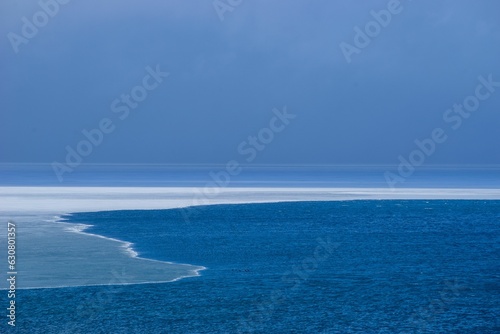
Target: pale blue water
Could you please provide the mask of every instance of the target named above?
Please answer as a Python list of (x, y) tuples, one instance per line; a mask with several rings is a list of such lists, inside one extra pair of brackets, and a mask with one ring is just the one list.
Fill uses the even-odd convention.
[[(75, 168), (73, 172), (64, 174), (60, 182), (51, 167), (43, 164), (37, 165), (0, 164), (0, 186), (155, 186), (203, 186), (213, 181), (209, 174), (224, 171), (225, 166), (219, 165), (190, 165), (186, 166), (164, 165), (82, 165)], [(278, 187), (377, 187), (388, 188), (384, 173), (388, 171), (398, 175), (396, 166), (252, 166), (243, 166), (240, 173), (231, 177), (226, 186)], [(404, 182), (395, 184), (397, 188), (405, 187), (424, 188), (500, 188), (500, 166), (468, 167), (442, 167), (422, 166), (417, 168), (411, 176), (405, 178)]]
[(200, 277), (187, 278), (173, 283), (30, 290), (20, 290), (18, 298), (18, 325), (15, 332), (24, 333), (235, 333), (240, 332), (273, 333), (411, 333), (417, 332), (494, 333), (500, 332), (500, 201), (346, 201), (342, 202), (308, 202), (261, 204), (221, 205), (193, 208), (186, 222), (181, 210), (119, 211), (74, 214), (65, 217), (68, 221), (95, 225), (89, 232), (132, 242), (142, 257), (207, 266)]

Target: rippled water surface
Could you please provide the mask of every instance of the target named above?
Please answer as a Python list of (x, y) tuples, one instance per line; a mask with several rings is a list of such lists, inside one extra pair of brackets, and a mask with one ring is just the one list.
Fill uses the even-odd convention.
[[(69, 222), (93, 225), (88, 232), (130, 242), (141, 257), (207, 267), (200, 275), (169, 283), (133, 285), (116, 285), (54, 289), (22, 290), (18, 297), (18, 332), (35, 333), (223, 333), (246, 332), (277, 333), (330, 333), (453, 332), (494, 333), (500, 330), (497, 318), (500, 313), (500, 201), (355, 201), (225, 205), (206, 206), (184, 210), (115, 211), (73, 214), (65, 217)], [(127, 271), (116, 271), (120, 279), (127, 279)]]

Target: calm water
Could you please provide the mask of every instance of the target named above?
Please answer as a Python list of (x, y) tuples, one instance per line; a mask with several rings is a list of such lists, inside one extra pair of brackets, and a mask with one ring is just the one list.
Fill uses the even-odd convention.
[[(18, 333), (235, 333), (240, 332), (273, 333), (397, 333), (431, 332), (494, 333), (500, 332), (500, 201), (349, 201), (345, 202), (310, 202), (205, 206), (189, 210), (117, 211), (76, 214), (64, 217), (69, 221), (94, 225), (89, 232), (132, 242), (142, 257), (206, 266), (201, 276), (164, 284), (118, 285), (18, 291)], [(127, 271), (116, 272), (117, 281), (126, 281)]]
[[(160, 186), (203, 186), (214, 181), (210, 174), (224, 172), (225, 165), (187, 165), (183, 166), (167, 165), (81, 165), (72, 172), (63, 174), (62, 181), (58, 179), (51, 166), (43, 164), (0, 164), (0, 186)], [(334, 187), (377, 187), (384, 188), (388, 187), (384, 174), (388, 171), (398, 175), (396, 166), (244, 166), (239, 174), (232, 176), (226, 186), (245, 186), (260, 187), (265, 186)], [(432, 188), (500, 188), (500, 166), (480, 167), (422, 167), (417, 168), (411, 177), (406, 178), (404, 183), (397, 183), (395, 187)]]

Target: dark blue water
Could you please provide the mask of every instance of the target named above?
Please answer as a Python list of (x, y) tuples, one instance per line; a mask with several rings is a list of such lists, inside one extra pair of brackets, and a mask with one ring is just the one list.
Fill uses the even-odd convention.
[(120, 211), (75, 214), (66, 218), (71, 222), (95, 225), (90, 232), (133, 242), (142, 257), (207, 266), (200, 277), (187, 278), (173, 283), (124, 286), (85, 287), (20, 291), (17, 333), (235, 333), (239, 332), (278, 333), (410, 333), (418, 332), (500, 333), (500, 201), (351, 201), (346, 202), (313, 202), (208, 206), (195, 208), (188, 212), (182, 210)]

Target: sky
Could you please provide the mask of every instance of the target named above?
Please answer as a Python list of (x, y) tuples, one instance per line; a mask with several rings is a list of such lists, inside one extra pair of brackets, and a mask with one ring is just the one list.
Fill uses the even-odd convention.
[[(385, 1), (321, 0), (169, 0), (128, 1), (4, 0), (0, 5), (0, 163), (115, 163), (222, 164), (234, 159), (248, 163), (300, 165), (309, 164), (398, 164), (401, 158), (410, 159), (416, 150), (422, 151), (427, 165), (477, 165), (500, 164), (500, 2), (493, 0), (472, 1), (396, 0)], [(467, 104), (471, 110), (453, 111), (454, 105)]]

